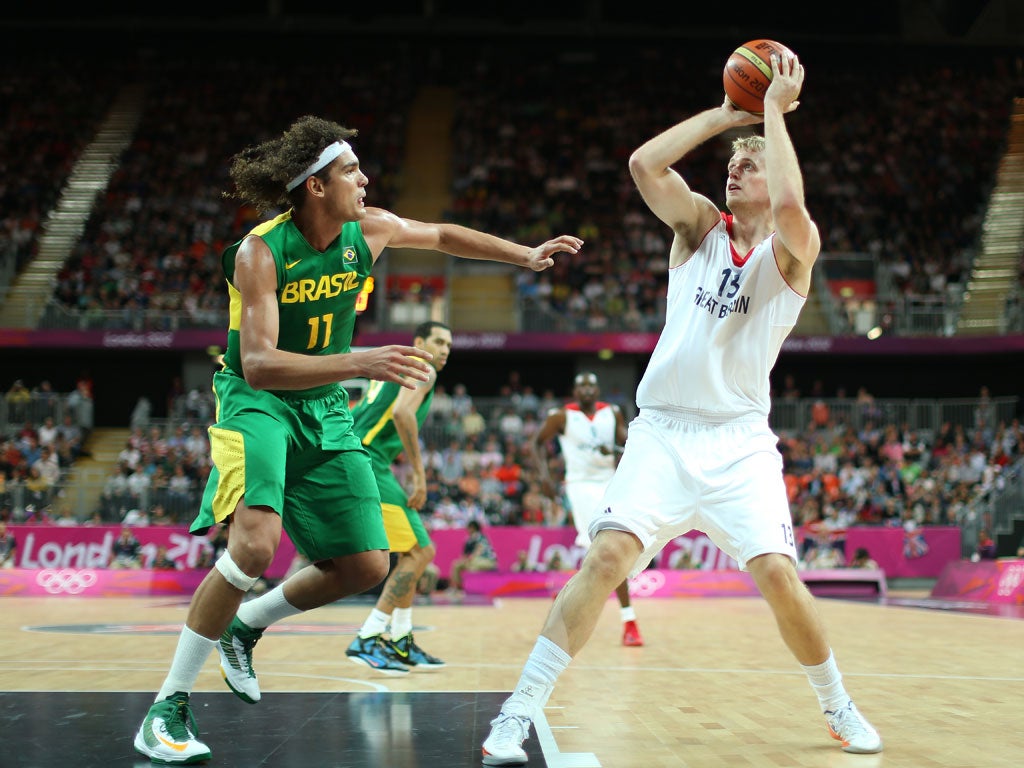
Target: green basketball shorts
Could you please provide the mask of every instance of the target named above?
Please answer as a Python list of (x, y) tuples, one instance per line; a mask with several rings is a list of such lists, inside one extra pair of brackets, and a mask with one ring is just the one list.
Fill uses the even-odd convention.
[(347, 392), (338, 384), (298, 393), (276, 393), (255, 390), (235, 374), (219, 372), (214, 375), (214, 389), (217, 399), (217, 422), (208, 429), (213, 463), (199, 514), (189, 530), (200, 536), (233, 513), (242, 498), (248, 507), (267, 506), (281, 516), (283, 527), (299, 552), (313, 562), (361, 552), (389, 548), (382, 518), (380, 497), (369, 456), (353, 432)]

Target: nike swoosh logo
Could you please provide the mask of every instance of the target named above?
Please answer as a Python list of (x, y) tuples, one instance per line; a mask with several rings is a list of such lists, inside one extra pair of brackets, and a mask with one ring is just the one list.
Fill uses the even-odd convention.
[(164, 738), (158, 731), (154, 734), (159, 741), (173, 750), (180, 752), (184, 751), (188, 747), (187, 743), (181, 744)]
[(409, 658), (409, 651), (403, 651), (396, 647), (391, 648), (395, 654), (402, 658)]
[(303, 260), (300, 259), (293, 262), (285, 264), (285, 270), (289, 270), (298, 264)]

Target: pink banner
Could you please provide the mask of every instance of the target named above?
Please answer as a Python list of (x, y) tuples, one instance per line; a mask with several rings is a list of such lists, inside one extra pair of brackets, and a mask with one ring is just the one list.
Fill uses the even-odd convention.
[(149, 595), (168, 595), (191, 596), (206, 575), (206, 571), (196, 569), (179, 571), (161, 570), (117, 570), (69, 567), (65, 568), (24, 569), (0, 570), (0, 596), (60, 596), (83, 597), (111, 597)]
[[(557, 554), (566, 570), (576, 570), (587, 550), (575, 544), (576, 532), (573, 528), (551, 528), (535, 526), (520, 526), (500, 527), (485, 527), (484, 531), (496, 553), (499, 570), (510, 570), (520, 551), (525, 551), (530, 568), (542, 568)], [(703, 570), (737, 570), (737, 563), (722, 552), (703, 534), (692, 531), (669, 542), (655, 561), (655, 565), (668, 569), (676, 569), (683, 552)], [(442, 575), (449, 576), (452, 561), (461, 555), (466, 536), (465, 529), (444, 529), (431, 531), (431, 536), (437, 550), (435, 561)]]
[(985, 560), (977, 562), (962, 561), (952, 562), (947, 564), (932, 590), (931, 598), (950, 598), (979, 601), (989, 603), (1001, 603), (1017, 605), (1024, 605), (1024, 560), (1016, 559), (1005, 560)]
[[(927, 527), (909, 533), (900, 528), (864, 527), (845, 530), (845, 551), (847, 563), (858, 546), (866, 548), (888, 578), (937, 578), (947, 563), (960, 560), (960, 530), (955, 527)], [(120, 532), (120, 526), (74, 527), (9, 525), (8, 529), (17, 539), (16, 566), (24, 569), (103, 568), (109, 563), (111, 547)], [(531, 568), (542, 568), (557, 553), (565, 570), (577, 570), (586, 549), (574, 545), (575, 531), (570, 528), (529, 527), (486, 527), (485, 531), (496, 553), (500, 570), (510, 570), (520, 551), (525, 552)], [(183, 569), (194, 568), (209, 545), (207, 538), (193, 536), (182, 526), (131, 528), (142, 547), (144, 565), (152, 560), (159, 545), (167, 547), (169, 556)], [(686, 555), (694, 567), (707, 571), (737, 570), (736, 562), (719, 550), (706, 535), (692, 531), (669, 542), (655, 559), (654, 566), (666, 570), (678, 570), (682, 556)], [(465, 529), (445, 529), (430, 532), (437, 550), (436, 563), (444, 577), (449, 576), (452, 562), (461, 555), (466, 536)], [(275, 580), (285, 574), (296, 552), (287, 536), (282, 534), (282, 542), (266, 576)], [(830, 546), (843, 546), (844, 532), (833, 532), (829, 536)], [(808, 537), (807, 532), (797, 531), (801, 543)]]
[[(960, 529), (956, 527), (924, 527), (908, 532), (901, 528), (865, 527), (824, 533), (800, 529), (796, 531), (799, 546), (809, 539), (840, 548), (844, 553), (843, 562), (849, 562), (857, 548), (864, 546), (888, 578), (937, 578), (946, 564), (960, 559)], [(520, 527), (491, 527), (484, 529), (496, 553), (500, 570), (510, 570), (519, 551), (525, 551), (531, 568), (542, 567), (556, 553), (560, 556), (564, 569), (577, 569), (586, 550), (574, 544), (575, 530), (566, 528)], [(685, 555), (692, 566), (707, 571), (738, 570), (737, 563), (714, 545), (706, 535), (693, 531), (670, 541), (653, 562), (657, 568), (675, 571)], [(462, 529), (431, 531), (437, 550), (436, 563), (443, 575), (449, 576), (451, 563), (460, 554), (467, 533)]]
[[(666, 598), (760, 596), (751, 575), (735, 570), (685, 570), (679, 571), (647, 569), (628, 581), (630, 594), (635, 597), (662, 597)], [(551, 573), (539, 572), (514, 573), (502, 572), (468, 572), (463, 575), (466, 594), (483, 594), (492, 598), (513, 597), (554, 597), (575, 572), (560, 571)], [(824, 596), (885, 596), (887, 592), (884, 575), (880, 570), (844, 568), (815, 571), (801, 571), (800, 576), (813, 594)]]
[[(121, 526), (70, 527), (52, 526), (8, 525), (8, 531), (15, 536), (17, 545), (15, 567), (26, 569), (104, 569), (111, 559), (111, 548), (121, 531)], [(205, 551), (210, 549), (208, 538), (191, 535), (185, 526), (143, 526), (130, 528), (141, 545), (143, 566), (147, 566), (154, 558), (159, 546), (167, 547), (169, 557), (175, 561), (181, 569), (191, 569), (196, 567)], [(282, 540), (274, 560), (266, 575), (270, 578), (278, 578), (286, 572), (294, 555), (294, 548), (287, 536), (282, 533)]]
[(864, 547), (889, 578), (938, 578), (948, 563), (959, 561), (961, 557), (961, 530), (957, 527), (936, 526), (932, 527), (921, 527), (908, 531), (901, 527), (868, 527), (847, 529), (845, 548), (848, 563), (858, 548)]
[[(649, 568), (628, 581), (631, 596), (640, 597), (756, 596), (760, 593), (749, 574), (736, 571), (663, 571)], [(560, 571), (551, 573), (517, 573), (485, 572), (465, 573), (463, 578), (466, 594), (484, 594), (492, 598), (509, 597), (545, 597), (554, 596), (575, 572)]]

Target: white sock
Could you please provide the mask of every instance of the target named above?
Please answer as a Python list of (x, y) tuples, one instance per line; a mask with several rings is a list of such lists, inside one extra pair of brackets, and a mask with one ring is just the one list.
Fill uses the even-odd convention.
[(360, 638), (368, 638), (373, 636), (382, 634), (386, 629), (390, 620), (390, 615), (374, 608), (366, 619), (358, 634)]
[(390, 636), (391, 640), (397, 640), (412, 632), (412, 607), (407, 608), (395, 608), (391, 616), (391, 623)]
[(270, 591), (259, 597), (242, 603), (237, 613), (237, 617), (249, 627), (255, 629), (263, 629), (284, 618), (304, 612), (288, 603), (284, 595), (283, 585), (279, 585)]
[(850, 698), (842, 683), (842, 678), (831, 650), (828, 659), (819, 665), (809, 666), (802, 665), (817, 696), (823, 712), (830, 711), (836, 711), (846, 705)]
[(211, 652), (216, 646), (218, 641), (205, 638), (185, 626), (182, 630), (169, 672), (154, 701), (160, 701), (178, 692), (191, 693), (197, 678)]
[(506, 714), (522, 715), (533, 719), (536, 713), (542, 709), (553, 691), (554, 685), (558, 677), (567, 667), (571, 661), (571, 657), (564, 650), (544, 636), (540, 636), (528, 658), (514, 692), (502, 705), (501, 711)]
[(631, 605), (630, 606), (620, 607), (620, 613), (621, 619), (623, 623), (630, 621), (635, 621), (636, 617), (635, 611)]

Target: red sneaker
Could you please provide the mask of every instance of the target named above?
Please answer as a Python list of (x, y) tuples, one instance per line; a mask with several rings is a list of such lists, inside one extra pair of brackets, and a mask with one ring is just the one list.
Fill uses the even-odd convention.
[(624, 646), (631, 647), (639, 647), (644, 645), (643, 640), (635, 621), (631, 620), (624, 623), (622, 642)]

